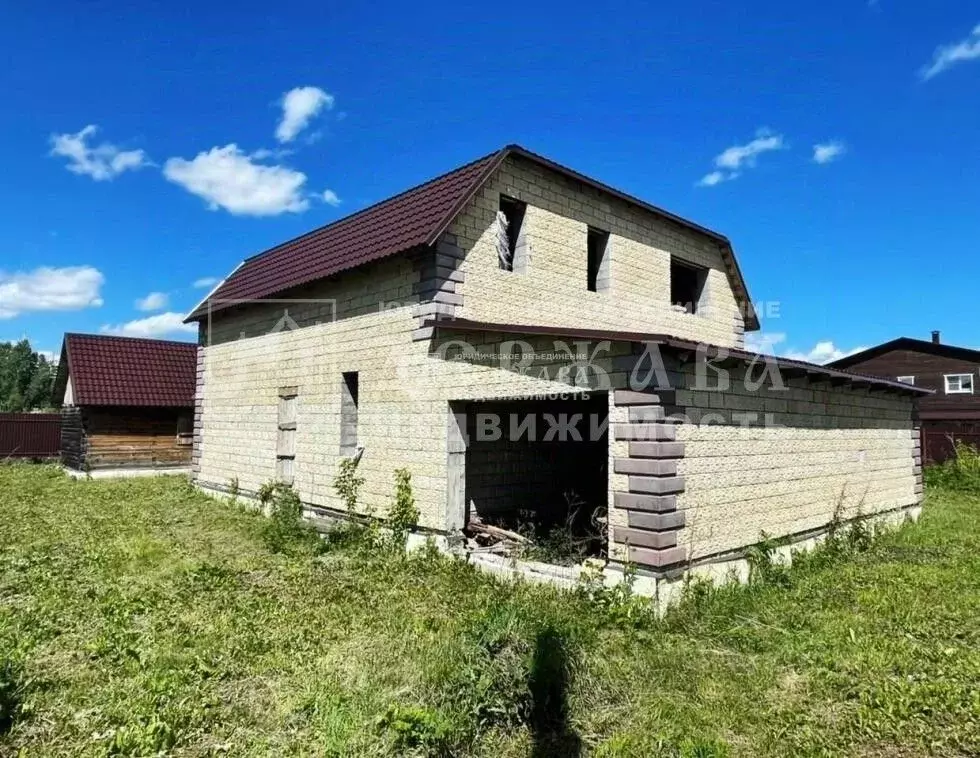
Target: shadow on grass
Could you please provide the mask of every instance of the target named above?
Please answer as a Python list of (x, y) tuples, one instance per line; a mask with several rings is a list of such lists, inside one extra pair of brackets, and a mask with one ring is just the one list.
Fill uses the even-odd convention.
[(568, 724), (568, 691), (570, 684), (567, 643), (561, 634), (549, 626), (538, 632), (535, 643), (535, 650), (530, 673), (529, 686), (531, 697), (530, 727), (533, 738), (533, 758), (549, 758), (555, 756), (574, 758), (581, 755), (582, 748), (581, 741)]

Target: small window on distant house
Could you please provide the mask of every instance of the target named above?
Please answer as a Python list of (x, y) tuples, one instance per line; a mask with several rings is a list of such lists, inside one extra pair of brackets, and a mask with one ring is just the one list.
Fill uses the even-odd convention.
[(292, 485), (294, 481), (294, 468), (296, 449), (297, 387), (282, 387), (279, 391), (279, 401), (277, 423), (276, 478), (287, 485)]
[(911, 385), (915, 385), (915, 377), (910, 375), (908, 376), (898, 376), (897, 379), (898, 382), (905, 383)]
[(524, 241), (522, 233), (526, 208), (526, 203), (501, 195), (497, 217), (497, 231), (498, 235), (497, 244), (498, 262), (500, 270), (515, 271), (515, 262), (522, 257), (522, 248)]
[(973, 379), (973, 374), (950, 374), (944, 375), (945, 383), (945, 390), (946, 394), (973, 394), (974, 390)]
[(682, 309), (691, 314), (697, 313), (702, 294), (707, 277), (707, 269), (671, 257), (670, 272), (671, 303), (678, 310)]
[(589, 226), (587, 242), (588, 270), (587, 287), (589, 291), (598, 292), (605, 291), (608, 287), (609, 282), (608, 261), (608, 253), (609, 233)]
[(358, 372), (344, 372), (342, 376), (341, 389), (341, 423), (340, 450), (341, 454), (351, 454), (356, 450), (358, 439), (357, 430), (359, 397)]

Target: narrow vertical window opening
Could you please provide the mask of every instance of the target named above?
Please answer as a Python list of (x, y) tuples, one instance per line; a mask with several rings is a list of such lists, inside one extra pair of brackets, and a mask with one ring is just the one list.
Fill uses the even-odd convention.
[(497, 242), (498, 262), (500, 270), (515, 271), (515, 260), (518, 256), (522, 241), (522, 232), (526, 208), (526, 203), (501, 195), (497, 215)]
[(598, 292), (607, 289), (609, 280), (608, 271), (608, 254), (609, 232), (590, 227), (588, 228), (587, 249), (588, 263), (587, 286), (589, 291)]
[(359, 379), (358, 372), (344, 372), (342, 376), (341, 389), (341, 420), (340, 453), (345, 454), (352, 454), (356, 450), (358, 443), (357, 427), (358, 423), (359, 391)]

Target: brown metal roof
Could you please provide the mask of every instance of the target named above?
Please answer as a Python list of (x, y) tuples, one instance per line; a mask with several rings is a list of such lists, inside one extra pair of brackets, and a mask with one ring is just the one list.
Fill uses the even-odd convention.
[(391, 255), (434, 244), (502, 162), (510, 156), (518, 156), (644, 209), (681, 226), (707, 236), (717, 242), (734, 290), (745, 315), (746, 329), (755, 331), (759, 325), (749, 294), (729, 241), (726, 237), (599, 182), (516, 145), (509, 145), (504, 148), (352, 215), (277, 246), (243, 262), (218, 288), (187, 317), (186, 321), (199, 320), (208, 313), (245, 301), (273, 296), (291, 289)]
[(905, 337), (900, 337), (831, 362), (829, 365), (840, 368), (846, 368), (894, 350), (904, 350), (971, 362), (980, 363), (980, 351), (969, 348)]
[(931, 395), (934, 391), (896, 381), (850, 372), (812, 363), (738, 349), (680, 339), (663, 334), (608, 330), (572, 329), (564, 327), (534, 326), (455, 319), (429, 319), (423, 325), (443, 329), (487, 333), (521, 334), (558, 337), (587, 340), (604, 340), (625, 342), (652, 343), (679, 350), (705, 350), (709, 357), (725, 356), (746, 362), (752, 362), (760, 360), (774, 361), (778, 368), (811, 376), (817, 376), (844, 381), (857, 385), (876, 386), (912, 395)]
[(57, 404), (63, 401), (67, 379), (71, 378), (74, 405), (184, 407), (193, 407), (195, 394), (197, 346), (190, 343), (150, 339), (69, 333), (65, 335), (54, 392)]
[[(503, 157), (503, 151), (498, 151), (345, 218), (275, 247), (244, 262), (209, 298), (212, 311), (233, 305), (235, 300), (249, 300), (269, 297), (295, 287), (328, 277), (355, 267), (435, 242), (433, 229), (446, 227)], [(188, 317), (187, 321), (199, 319), (208, 312), (206, 300)]]

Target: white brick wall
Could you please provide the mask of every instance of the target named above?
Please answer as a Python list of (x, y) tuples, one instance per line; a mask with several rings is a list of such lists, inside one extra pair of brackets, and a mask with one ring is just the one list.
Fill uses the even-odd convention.
[[(444, 360), (430, 353), (429, 341), (412, 342), (410, 334), (416, 326), (411, 297), (398, 307), (371, 310), (366, 303), (382, 300), (391, 305), (391, 293), (410, 292), (415, 273), (409, 263), (394, 258), (359, 273), (351, 290), (343, 279), (302, 292), (302, 298), (336, 299), (338, 321), (316, 324), (330, 309), (320, 304), (285, 305), (298, 324), (312, 324), (291, 332), (265, 333), (281, 316), (283, 305), (223, 318), (217, 315), (210, 333), (214, 344), (202, 348), (205, 372), (202, 411), (203, 436), (199, 483), (225, 486), (236, 476), (241, 489), (253, 491), (274, 477), (278, 390), (285, 385), (298, 387), (295, 474), (295, 486), (304, 501), (328, 507), (341, 507), (332, 487), (340, 446), (340, 385), (343, 371), (359, 371), (358, 442), (366, 448), (359, 471), (366, 479), (362, 498), (365, 508), (383, 516), (393, 491), (395, 468), (410, 468), (424, 526), (442, 529), (446, 516), (446, 417), (449, 400), (519, 397), (569, 390), (568, 384), (555, 380), (563, 361), (540, 361), (524, 376), (498, 367), (497, 360), (466, 361)], [(464, 336), (480, 352), (499, 353), (504, 335)], [(553, 350), (553, 339), (527, 340), (542, 352)]]
[[(729, 393), (678, 389), (677, 402), (686, 410), (727, 408), (729, 412), (769, 413), (768, 428), (756, 423), (748, 426), (679, 424), (676, 438), (685, 443), (685, 454), (677, 471), (685, 478), (685, 492), (678, 497), (678, 507), (687, 511), (687, 524), (680, 539), (694, 558), (726, 551), (758, 541), (763, 530), (775, 538), (825, 526), (830, 520), (837, 502), (842, 503), (844, 518), (911, 506), (918, 502), (913, 454), (916, 435), (912, 427), (912, 398), (851, 387), (809, 383), (806, 379), (790, 379), (784, 392), (767, 385), (752, 393), (745, 389), (741, 375), (735, 376)], [(693, 374), (687, 373), (688, 385), (693, 384)]]
[[(278, 390), (286, 385), (298, 387), (295, 484), (304, 501), (328, 507), (341, 507), (332, 486), (340, 449), (341, 372), (359, 371), (358, 442), (366, 448), (359, 471), (366, 479), (362, 507), (383, 516), (393, 492), (395, 468), (410, 469), (424, 527), (442, 529), (447, 519), (447, 414), (449, 401), (517, 397), (568, 390), (558, 371), (567, 361), (546, 358), (522, 375), (500, 368), (496, 359), (442, 360), (428, 340), (413, 341), (418, 263), (401, 255), (295, 292), (294, 297), (334, 301), (288, 305), (290, 317), (303, 328), (270, 335), (284, 305), (255, 306), (217, 315), (205, 338), (199, 483), (224, 486), (237, 477), (241, 489), (254, 491), (275, 476)], [(739, 344), (742, 335), (734, 297), (716, 246), (694, 233), (640, 212), (514, 159), (494, 178), (447, 233), (465, 251), (462, 317), (493, 322), (657, 332), (724, 345)], [(677, 402), (686, 408), (773, 413), (782, 430), (682, 424), (677, 434), (688, 446), (681, 472), (689, 482), (678, 503), (689, 512), (682, 540), (696, 558), (756, 541), (762, 529), (778, 535), (825, 523), (842, 491), (851, 514), (862, 497), (865, 512), (915, 503), (910, 400), (843, 388), (816, 389), (801, 382), (787, 393), (702, 392), (678, 389)], [(497, 265), (492, 226), (500, 192), (528, 201), (527, 228), (531, 257), (527, 273), (503, 272)], [(710, 268), (707, 297), (712, 306), (708, 313), (689, 315), (669, 308), (669, 253)], [(611, 290), (595, 294), (586, 290), (586, 230), (589, 223), (611, 232)], [(597, 358), (616, 387), (625, 387), (626, 373), (611, 357), (629, 352), (628, 345), (613, 344)], [(461, 335), (479, 351), (498, 353), (507, 335)], [(554, 339), (521, 337), (543, 353), (554, 349)], [(610, 460), (628, 455), (627, 442), (610, 443)], [(625, 490), (623, 475), (610, 474), (609, 491)], [(610, 523), (621, 526), (619, 514), (613, 509)]]
[[(717, 244), (708, 238), (522, 160), (510, 158), (448, 230), (468, 253), (461, 267), (467, 279), (459, 289), (464, 301), (458, 315), (464, 318), (494, 322), (620, 330), (665, 334), (727, 346), (742, 344), (741, 318)], [(526, 274), (500, 270), (496, 250), (495, 216), (501, 193), (528, 203), (524, 225), (530, 247), (530, 260)], [(709, 269), (703, 300), (710, 305), (703, 313), (686, 314), (670, 307), (670, 254)], [(611, 281), (607, 292), (587, 291), (587, 229), (589, 225), (608, 231)]]

